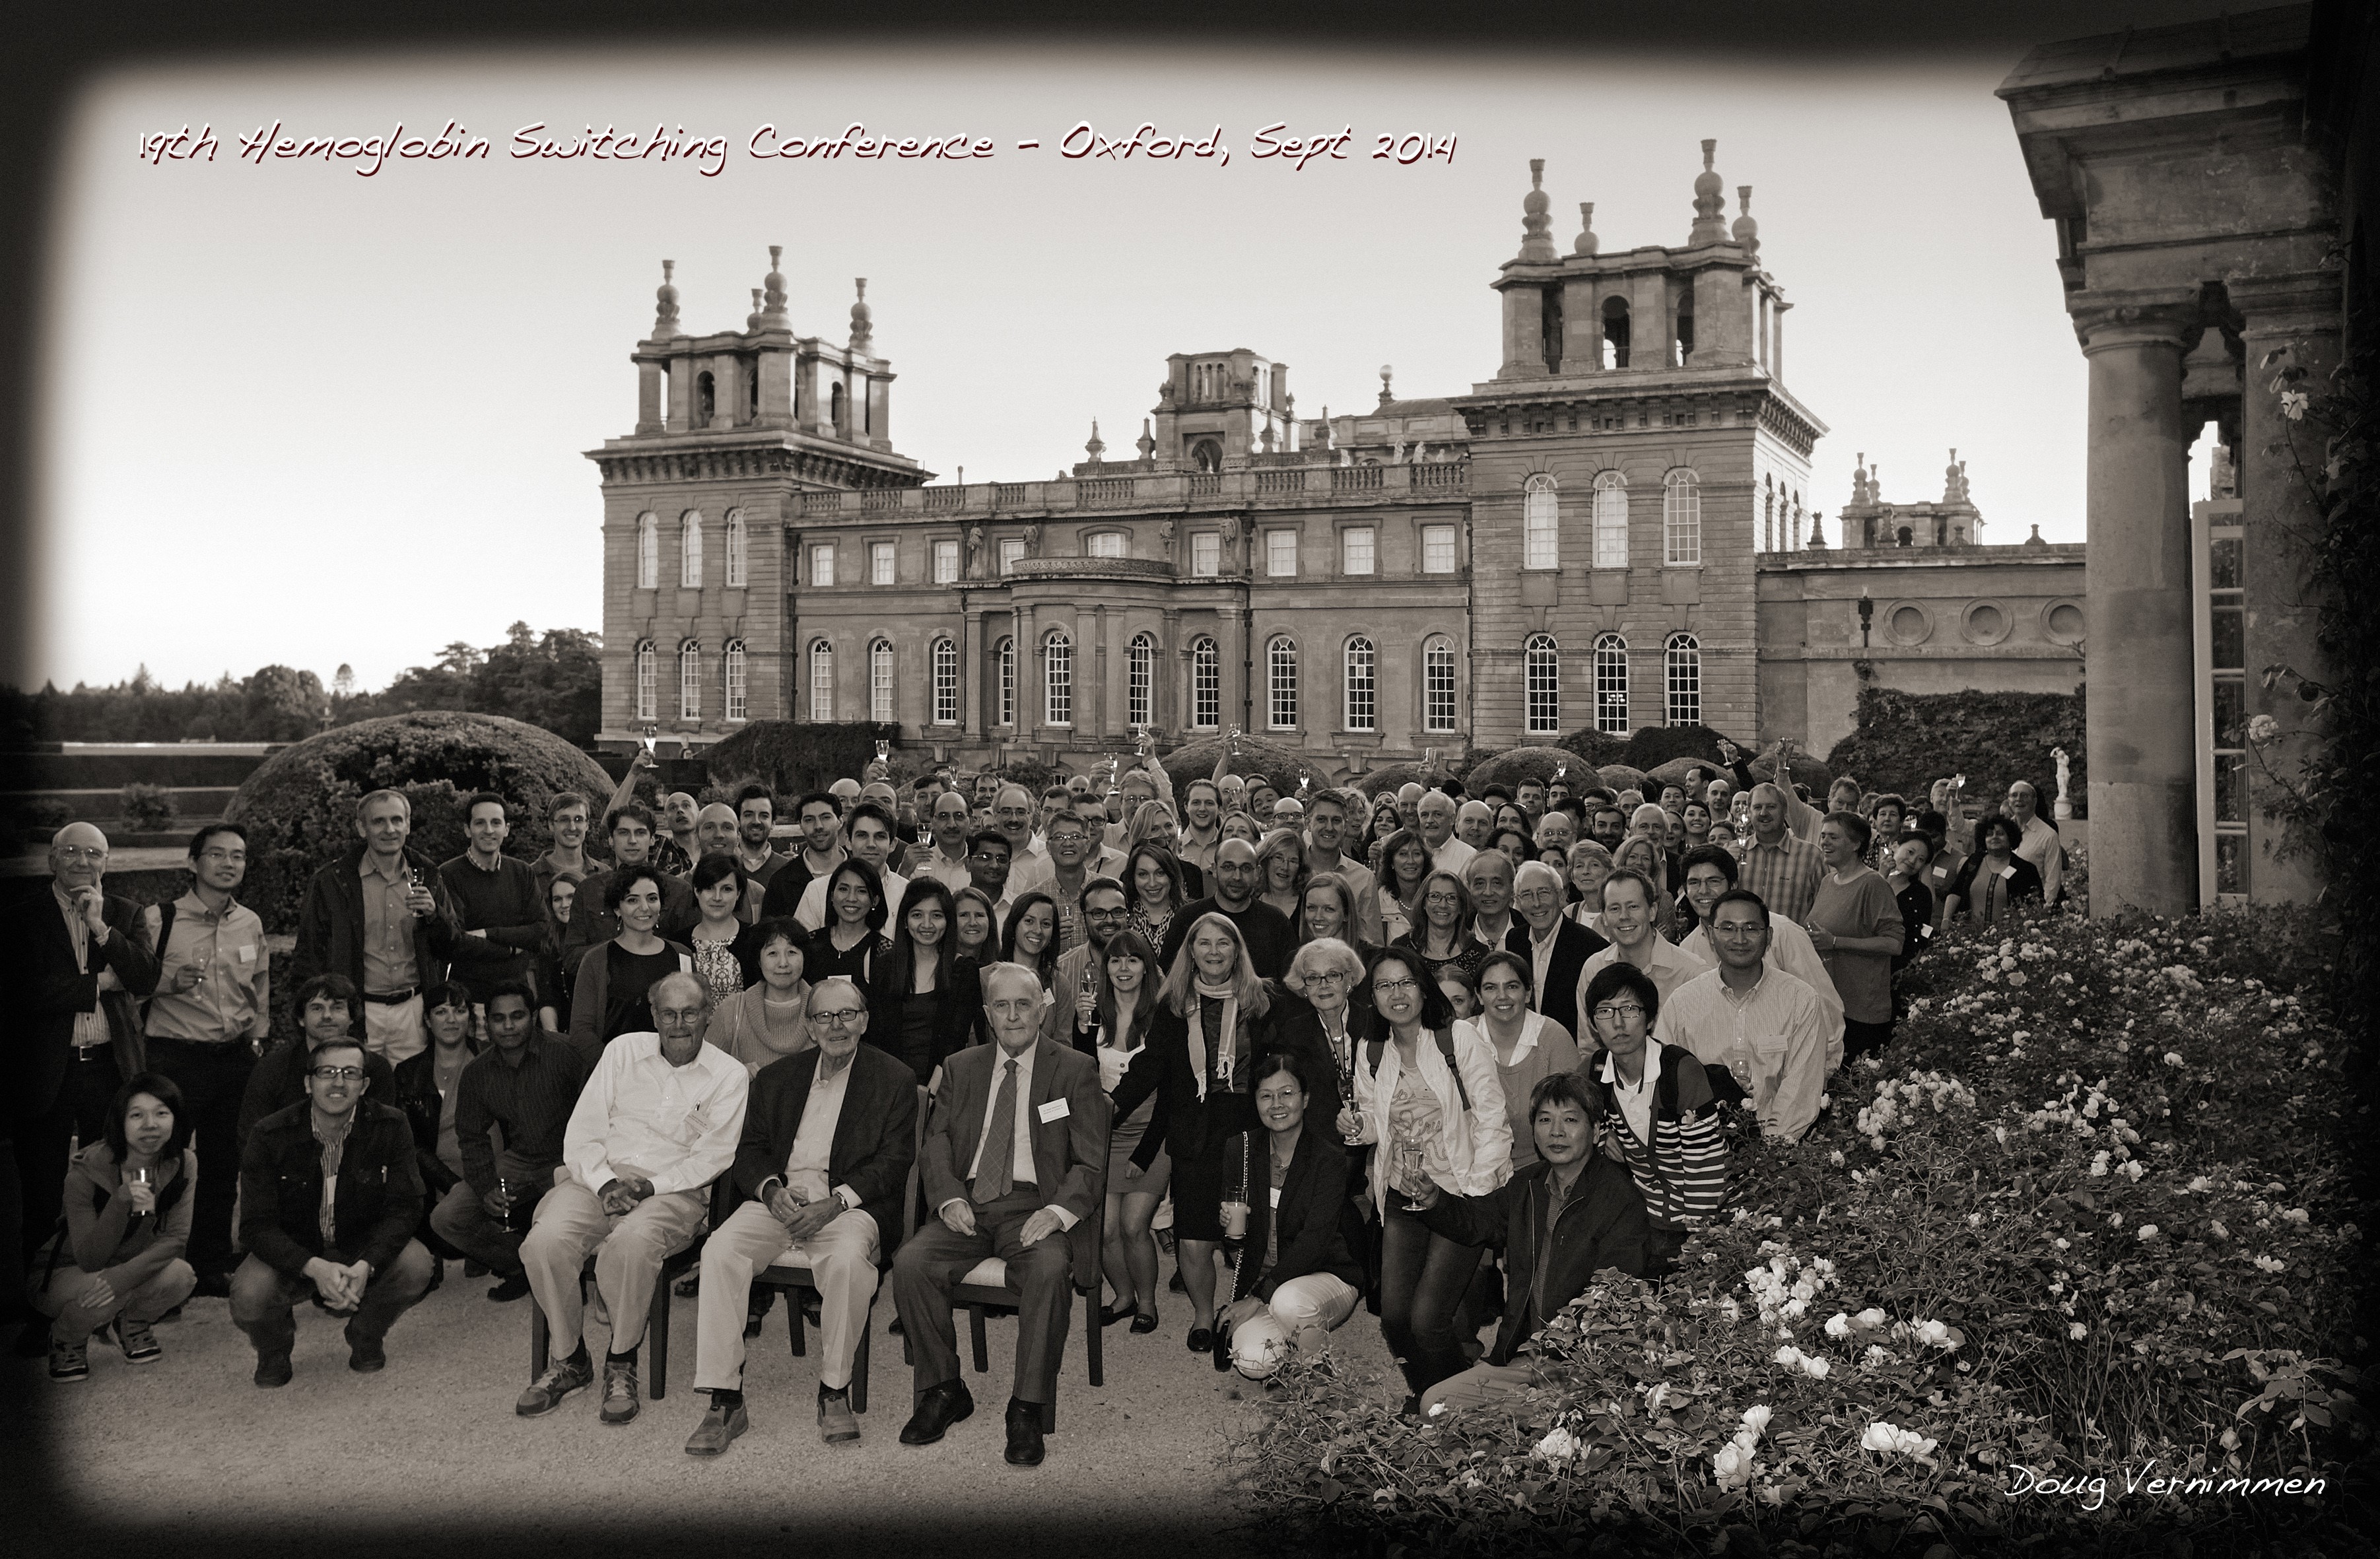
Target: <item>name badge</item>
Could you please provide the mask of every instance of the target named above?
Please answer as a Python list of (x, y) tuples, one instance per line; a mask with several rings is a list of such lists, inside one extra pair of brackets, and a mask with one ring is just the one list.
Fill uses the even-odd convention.
[(1935, 928), (1930, 925), (1920, 925), (1919, 933), (1921, 938), (1930, 939), (1935, 935)]
[(1947, 867), (1937, 864), (1932, 868), (1931, 874), (1937, 880), (1948, 878), (1949, 872)]
[(1069, 1102), (1065, 1097), (1059, 1097), (1038, 1106), (1037, 1114), (1040, 1121), (1046, 1124), (1069, 1117), (1071, 1112)]
[(2004, 879), (2012, 879), (2016, 874), (2012, 864), (1999, 868), (1998, 875)]
[(237, 949), (237, 960), (242, 963), (251, 963), (255, 961), (256, 953), (256, 948), (253, 944), (243, 946)]
[(1281, 1203), (1281, 1191), (1278, 1186), (1269, 1189), (1269, 1206), (1277, 1211)]

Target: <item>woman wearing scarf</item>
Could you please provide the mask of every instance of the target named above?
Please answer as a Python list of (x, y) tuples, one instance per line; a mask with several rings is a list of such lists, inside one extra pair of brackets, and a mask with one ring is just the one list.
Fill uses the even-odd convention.
[(744, 1063), (749, 1074), (775, 1059), (813, 1046), (805, 1024), (808, 983), (804, 977), (806, 937), (798, 923), (789, 918), (763, 921), (754, 928), (759, 980), (715, 1009), (705, 1032), (705, 1040)]

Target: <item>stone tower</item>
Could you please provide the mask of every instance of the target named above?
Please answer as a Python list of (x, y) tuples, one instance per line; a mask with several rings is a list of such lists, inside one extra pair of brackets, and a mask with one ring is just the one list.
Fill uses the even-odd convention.
[(1495, 377), (1452, 403), (1470, 429), (1473, 578), (1497, 581), (1497, 589), (1474, 588), (1473, 624), (1475, 739), (1482, 746), (1539, 741), (1591, 724), (1614, 732), (1694, 719), (1742, 737), (1761, 729), (1755, 657), (1755, 552), (1792, 549), (1808, 531), (1808, 457), (1826, 427), (1782, 386), (1782, 290), (1765, 265), (1748, 186), (1739, 187), (1740, 216), (1730, 225), (1714, 141), (1705, 140), (1684, 242), (1608, 251), (1590, 225), (1594, 206), (1582, 203), (1582, 230), (1565, 256), (1555, 249), (1540, 160), (1523, 202), (1523, 245), (1492, 284), (1502, 298), (1501, 361)]

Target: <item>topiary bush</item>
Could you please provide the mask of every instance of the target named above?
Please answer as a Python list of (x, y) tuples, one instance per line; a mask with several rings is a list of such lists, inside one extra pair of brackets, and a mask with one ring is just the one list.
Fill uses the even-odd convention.
[(442, 861), (465, 846), (458, 801), (480, 789), (505, 796), (513, 827), (505, 852), (528, 859), (550, 845), (543, 820), (547, 803), (558, 792), (576, 791), (600, 808), (614, 785), (594, 759), (542, 728), (501, 717), (451, 711), (419, 711), (335, 728), (275, 754), (239, 787), (225, 815), (250, 828), (249, 868), (241, 897), (275, 931), (293, 931), (306, 883), (315, 870), (338, 859), (356, 841), (355, 805), (362, 795), (382, 787), (403, 791), (414, 804), (413, 845)]
[(1416, 763), (1398, 763), (1369, 770), (1355, 779), (1352, 784), (1353, 788), (1368, 798), (1399, 790), (1406, 783), (1428, 783), (1423, 765)]
[(771, 719), (749, 721), (742, 730), (703, 750), (701, 759), (712, 782), (721, 785), (754, 780), (768, 784), (778, 796), (789, 798), (823, 788), (841, 778), (857, 779), (875, 757), (877, 742), (897, 743), (898, 724), (864, 722), (817, 723)]
[[(2081, 687), (2070, 695), (1971, 691), (1923, 695), (1864, 683), (1857, 696), (1855, 731), (1832, 748), (1826, 760), (1831, 772), (1853, 774), (1869, 792), (1896, 792), (1916, 802), (1925, 795), (1933, 780), (1962, 772), (1969, 776), (1968, 794), (1998, 803), (2010, 782), (2022, 779), (2035, 785), (2045, 816), (2058, 792), (2052, 748), (2063, 746), (2070, 758), (2070, 797), (2082, 816), (2086, 796), (2085, 701)], [(1804, 780), (1803, 764), (1795, 763), (1794, 778)]]
[(119, 815), (138, 832), (154, 832), (169, 828), (176, 819), (178, 809), (175, 794), (171, 790), (153, 784), (132, 782), (123, 786), (119, 798)]
[(1566, 747), (1539, 745), (1512, 748), (1474, 767), (1464, 779), (1465, 789), (1473, 795), (1492, 783), (1515, 788), (1524, 780), (1548, 781), (1559, 771), (1565, 771), (1568, 781), (1575, 787), (1584, 780), (1586, 766), (1578, 753)]
[[(1244, 734), (1237, 738), (1237, 752), (1227, 772), (1252, 778), (1262, 775), (1283, 795), (1294, 795), (1301, 779), (1318, 786), (1329, 782), (1326, 773), (1311, 765), (1295, 750), (1276, 742)], [(1185, 743), (1160, 755), (1174, 786), (1176, 808), (1182, 805), (1182, 792), (1192, 780), (1210, 777), (1232, 739), (1227, 736), (1214, 736)]]
[[(1643, 790), (1648, 780), (1644, 771), (1624, 763), (1613, 763), (1602, 766), (1597, 772), (1599, 782), (1616, 792), (1621, 792), (1631, 789)], [(1648, 796), (1647, 800), (1656, 799)]]
[(1599, 768), (1605, 765), (1621, 761), (1629, 749), (1625, 739), (1609, 735), (1591, 728), (1583, 728), (1561, 738), (1556, 745), (1585, 759), (1589, 766)]
[[(1629, 740), (1620, 760), (1649, 773), (1676, 759), (1689, 758), (1715, 765), (1718, 764), (1721, 733), (1701, 724), (1678, 726), (1650, 726), (1639, 729)], [(1737, 745), (1749, 751), (1751, 743), (1737, 742)]]

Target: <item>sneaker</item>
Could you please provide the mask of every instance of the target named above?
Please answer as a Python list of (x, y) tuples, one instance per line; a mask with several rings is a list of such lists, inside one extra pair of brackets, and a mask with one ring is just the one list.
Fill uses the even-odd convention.
[(486, 1299), (497, 1302), (509, 1302), (526, 1296), (531, 1291), (525, 1271), (504, 1277), (496, 1285), (486, 1291)]
[(592, 1380), (591, 1361), (579, 1361), (565, 1359), (553, 1361), (543, 1374), (524, 1390), (516, 1401), (516, 1409), (519, 1416), (540, 1416), (551, 1411), (569, 1394), (590, 1384)]
[(740, 1401), (731, 1408), (721, 1406), (715, 1399), (685, 1446), (686, 1454), (693, 1456), (716, 1456), (723, 1454), (734, 1441), (748, 1431), (748, 1417), (746, 1408)]
[(253, 1377), (254, 1384), (261, 1388), (275, 1388), (285, 1385), (293, 1377), (293, 1369), (290, 1356), (285, 1352), (274, 1354), (260, 1354)]
[(821, 1384), (819, 1389), (818, 1420), (822, 1441), (830, 1445), (856, 1444), (861, 1439), (861, 1430), (851, 1405), (847, 1389), (834, 1390)]
[(119, 1316), (115, 1328), (115, 1334), (127, 1360), (135, 1364), (152, 1362), (162, 1358), (162, 1349), (153, 1334), (149, 1322)]
[(604, 1424), (622, 1425), (633, 1420), (639, 1409), (637, 1363), (606, 1360), (603, 1371), (603, 1399), (599, 1418)]
[(67, 1344), (52, 1335), (47, 1345), (49, 1376), (54, 1381), (73, 1382), (85, 1380), (89, 1374), (87, 1340)]

